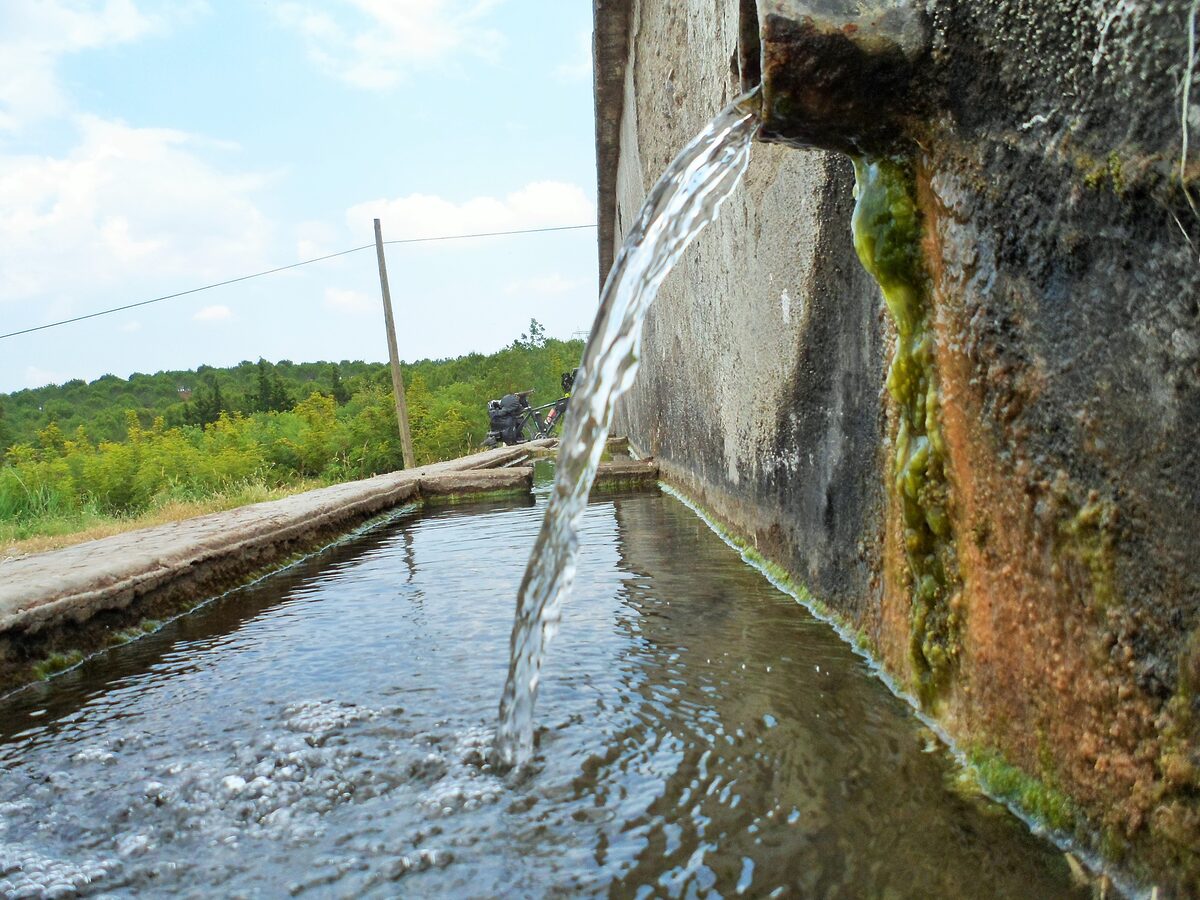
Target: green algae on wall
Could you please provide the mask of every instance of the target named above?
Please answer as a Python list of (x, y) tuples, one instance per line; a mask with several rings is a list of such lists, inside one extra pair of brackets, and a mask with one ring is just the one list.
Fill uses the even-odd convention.
[(974, 777), (987, 793), (1021, 811), (1039, 824), (1063, 835), (1075, 834), (1080, 822), (1079, 813), (1071, 799), (1062, 791), (1042, 779), (1031, 777), (1020, 769), (1008, 763), (996, 752), (977, 746), (967, 749), (967, 767), (963, 773), (968, 777)]
[(84, 660), (85, 654), (78, 650), (72, 650), (68, 652), (57, 652), (50, 654), (33, 666), (31, 670), (33, 677), (37, 680), (46, 680), (55, 675), (72, 668)]
[(957, 661), (962, 616), (957, 604), (961, 593), (956, 550), (949, 513), (949, 487), (945, 472), (945, 451), (939, 424), (939, 398), (927, 274), (920, 253), (921, 221), (914, 197), (913, 176), (909, 165), (900, 159), (855, 159), (856, 203), (852, 222), (855, 247), (862, 263), (879, 284), (896, 329), (897, 343), (886, 384), (899, 414), (890, 494), (900, 503), (903, 515), (904, 543), (911, 581), (911, 655), (918, 679), (916, 690), (923, 704), (930, 706), (946, 685)]
[(1121, 602), (1116, 580), (1114, 551), (1116, 508), (1111, 501), (1101, 500), (1094, 490), (1086, 502), (1069, 518), (1060, 519), (1057, 529), (1056, 552), (1060, 558), (1069, 558), (1077, 561), (1086, 571), (1090, 580), (1090, 585), (1086, 595), (1088, 604), (1102, 614), (1118, 606)]

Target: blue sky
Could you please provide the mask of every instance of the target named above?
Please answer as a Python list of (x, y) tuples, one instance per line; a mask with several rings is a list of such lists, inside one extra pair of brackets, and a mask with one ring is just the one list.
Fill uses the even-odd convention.
[[(385, 239), (595, 223), (595, 176), (590, 47), (591, 0), (4, 0), (0, 5), (0, 333), (191, 288), (372, 242), (372, 218), (381, 217)], [(81, 378), (253, 360), (386, 359), (374, 252), (363, 253), (98, 319), (0, 341), (0, 392)], [(443, 357), (503, 347), (537, 318), (556, 337), (588, 328), (598, 295), (594, 230), (389, 247), (388, 262), (401, 358)]]

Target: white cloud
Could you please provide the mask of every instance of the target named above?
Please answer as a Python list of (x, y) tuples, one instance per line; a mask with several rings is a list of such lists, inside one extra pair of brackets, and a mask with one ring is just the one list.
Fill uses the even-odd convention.
[(324, 302), (327, 307), (336, 311), (359, 314), (373, 312), (382, 310), (381, 303), (373, 300), (364, 293), (357, 291), (330, 287), (326, 289)]
[[(57, 67), (65, 57), (92, 49), (127, 44), (159, 33), (208, 9), (205, 0), (0, 0), (0, 274), (0, 319), (32, 315), (34, 310), (47, 317), (63, 317), (236, 275), (261, 265), (272, 229), (256, 204), (256, 194), (268, 181), (262, 174), (237, 172), (213, 159), (239, 152), (237, 145), (173, 129), (138, 127), (77, 112), (75, 99), (60, 84)], [(62, 152), (4, 152), (4, 146), (21, 147), (27, 127), (51, 121), (68, 142)], [(127, 333), (139, 329), (140, 323), (128, 322), (118, 329)]]
[(312, 259), (327, 255), (341, 249), (338, 243), (342, 237), (329, 223), (318, 221), (305, 221), (296, 226), (296, 261)]
[(75, 120), (80, 134), (78, 145), (64, 156), (0, 155), (0, 303), (50, 298), (75, 300), (101, 289), (112, 300), (139, 300), (138, 296), (118, 297), (112, 293), (150, 284), (170, 290), (193, 288), (199, 279), (230, 277), (260, 263), (271, 229), (254, 202), (254, 193), (267, 182), (264, 176), (224, 171), (196, 152), (209, 145), (187, 133), (166, 129), (138, 128), (85, 115)]
[(589, 224), (595, 221), (595, 207), (589, 196), (577, 185), (562, 182), (542, 181), (531, 183), (501, 198), (484, 196), (457, 202), (433, 195), (415, 194), (391, 200), (381, 199), (357, 204), (347, 211), (347, 222), (353, 230), (362, 230), (364, 223), (380, 218), (386, 239), (399, 239)]
[(30, 122), (66, 114), (72, 106), (58, 82), (57, 67), (61, 57), (80, 51), (131, 42), (153, 33), (164, 31), (169, 22), (189, 17), (205, 6), (199, 2), (169, 2), (152, 13), (145, 10), (146, 3), (133, 0), (4, 0), (0, 5), (0, 131), (16, 131)]
[(585, 285), (582, 281), (567, 278), (558, 273), (553, 273), (546, 275), (533, 277), (511, 282), (505, 286), (504, 291), (505, 295), (512, 295), (554, 297), (562, 296), (577, 290)]
[(33, 365), (25, 367), (24, 378), (26, 388), (36, 388), (54, 384), (62, 384), (70, 378), (62, 373), (41, 368)]
[(569, 61), (561, 63), (555, 68), (555, 73), (559, 78), (570, 81), (588, 80), (592, 78), (593, 72), (593, 59), (592, 36), (590, 31), (580, 32), (576, 40), (573, 58)]
[(323, 70), (356, 87), (375, 90), (391, 88), (405, 79), (410, 72), (461, 54), (491, 57), (502, 41), (498, 32), (478, 24), (497, 0), (341, 0), (335, 13), (330, 12), (328, 3), (286, 2), (276, 8), (280, 22), (302, 35), (311, 59)]
[(201, 309), (194, 314), (193, 319), (200, 322), (216, 322), (229, 320), (234, 317), (232, 311), (228, 306), (222, 305), (211, 305)]

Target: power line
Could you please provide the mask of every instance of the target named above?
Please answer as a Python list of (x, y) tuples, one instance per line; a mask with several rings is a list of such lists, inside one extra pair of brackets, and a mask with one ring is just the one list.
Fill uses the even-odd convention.
[[(1, 340), (153, 304), (217, 288), (369, 249), (374, 249), (373, 243), (310, 259), (166, 295), (40, 325), (0, 335)], [(597, 228), (593, 223), (587, 225), (561, 226), (529, 229), (390, 240), (384, 244), (406, 244), (447, 241), (463, 239), (553, 232)]]
[(0, 335), (0, 339), (17, 336), (64, 325), (160, 302), (224, 286), (347, 254), (363, 250), (375, 246), (371, 244), (308, 260), (259, 272), (188, 290), (120, 306)]
[(584, 225), (546, 227), (534, 229), (503, 231), (421, 238), (400, 239), (384, 241), (383, 244), (401, 244), (456, 240), (460, 239), (540, 233), (596, 228), (597, 224), (588, 224)]

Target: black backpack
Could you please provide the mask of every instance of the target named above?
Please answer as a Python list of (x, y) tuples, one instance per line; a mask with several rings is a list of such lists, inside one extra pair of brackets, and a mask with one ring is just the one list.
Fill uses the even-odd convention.
[(499, 433), (502, 440), (506, 443), (517, 443), (521, 438), (519, 423), (522, 404), (520, 399), (514, 394), (507, 394), (498, 401), (493, 401), (489, 406), (489, 415), (491, 430)]

